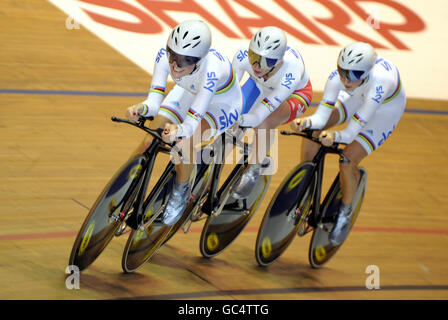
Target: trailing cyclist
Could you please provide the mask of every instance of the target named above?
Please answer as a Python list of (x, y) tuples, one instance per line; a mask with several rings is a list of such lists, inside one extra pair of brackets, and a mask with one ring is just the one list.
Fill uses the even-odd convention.
[[(248, 47), (243, 47), (234, 55), (233, 64), (237, 78), (240, 82), (245, 72), (249, 73), (249, 78), (242, 87), (242, 91), (244, 99), (244, 106), (239, 121), (240, 127), (247, 127), (256, 128), (255, 142), (257, 147), (262, 147), (259, 143), (266, 141), (266, 149), (264, 154), (267, 155), (271, 146), (270, 131), (280, 125), (288, 123), (300, 116), (308, 107), (312, 98), (312, 87), (301, 55), (294, 49), (287, 46), (287, 39), (284, 31), (276, 27), (269, 26), (259, 29), (253, 36)], [(262, 168), (272, 167), (271, 159), (254, 151), (252, 162), (248, 169), (234, 188), (233, 196), (240, 199), (247, 198), (261, 173)]]
[[(298, 119), (292, 122), (291, 126), (294, 130), (301, 131), (306, 128), (326, 130), (316, 132), (315, 136), (326, 146), (331, 146), (334, 142), (348, 144), (343, 153), (350, 161), (340, 161), (340, 179), (342, 191), (342, 200), (336, 222), (330, 234), (329, 239), (334, 246), (339, 245), (345, 240), (350, 229), (350, 219), (353, 212), (352, 204), (360, 176), (359, 166), (360, 161), (381, 146), (394, 130), (402, 116), (406, 103), (406, 96), (397, 67), (390, 61), (378, 56), (370, 43), (357, 42), (348, 45), (340, 51), (337, 62), (337, 69), (331, 73), (327, 81), (322, 99), (315, 113), (309, 117)], [(302, 161), (311, 161), (320, 146), (316, 143), (304, 139), (302, 147)], [(336, 131), (327, 129), (346, 122), (349, 124), (342, 130)]]
[[(211, 48), (211, 33), (209, 28), (204, 22), (196, 20), (189, 20), (181, 23), (172, 30), (167, 41), (166, 48), (161, 48), (156, 58), (150, 90), (146, 100), (127, 109), (126, 116), (133, 121), (137, 121), (140, 116), (155, 116), (150, 125), (151, 129), (164, 128), (163, 139), (167, 142), (177, 141), (179, 145), (192, 146), (191, 140), (194, 134), (199, 134), (201, 138), (207, 140), (222, 133), (236, 122), (241, 112), (242, 106), (241, 88), (237, 83), (235, 74), (231, 62), (217, 50)], [(185, 161), (176, 164), (176, 181), (163, 214), (163, 222), (167, 225), (174, 225), (181, 216), (188, 203), (191, 191), (190, 177), (195, 165), (193, 161)], [(140, 153), (147, 149), (153, 139), (149, 134), (140, 145), (136, 152)], [(172, 90), (165, 96), (168, 74), (176, 83)], [(191, 155), (186, 157), (193, 160), (193, 150), (189, 149)]]

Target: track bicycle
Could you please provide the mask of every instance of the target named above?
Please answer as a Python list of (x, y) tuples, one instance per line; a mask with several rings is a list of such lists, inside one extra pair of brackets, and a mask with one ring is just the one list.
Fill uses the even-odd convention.
[[(295, 235), (302, 236), (312, 231), (312, 236), (309, 247), (308, 258), (310, 265), (314, 268), (320, 268), (335, 254), (342, 245), (334, 246), (329, 242), (329, 235), (335, 223), (342, 197), (342, 193), (338, 174), (334, 180), (322, 203), (321, 202), (324, 161), (327, 154), (337, 154), (343, 162), (349, 161), (337, 142), (329, 147), (322, 145), (319, 140), (312, 136), (313, 130), (305, 130), (300, 133), (281, 131), (282, 135), (303, 137), (321, 145), (313, 160), (299, 164), (286, 176), (276, 191), (263, 217), (257, 237), (255, 251), (256, 260), (260, 266), (267, 266), (277, 260), (291, 243)], [(361, 175), (352, 205), (353, 209), (351, 216), (350, 228), (352, 228), (360, 211), (367, 185), (367, 172), (364, 168), (360, 168)]]
[[(104, 188), (91, 208), (80, 229), (75, 240), (69, 259), (69, 265), (75, 265), (82, 271), (95, 261), (115, 235), (119, 236), (123, 233), (126, 221), (131, 217), (142, 211), (155, 196), (153, 191), (144, 202), (148, 184), (156, 157), (159, 152), (170, 153), (173, 144), (164, 143), (161, 136), (162, 130), (152, 130), (144, 126), (146, 120), (151, 118), (142, 118), (136, 123), (114, 117), (112, 117), (111, 121), (120, 122), (125, 122), (138, 128), (153, 136), (154, 140), (150, 147), (143, 153), (131, 157), (115, 174)], [(167, 173), (159, 181), (167, 185), (172, 182), (172, 175)], [(134, 219), (134, 226), (138, 221)]]
[[(164, 211), (160, 202), (148, 203), (142, 226), (137, 230), (132, 230), (125, 247), (122, 260), (122, 269), (128, 273), (134, 272), (150, 259), (155, 252), (164, 244), (181, 228), (186, 234), (190, 228), (192, 223), (205, 219), (200, 240), (200, 250), (203, 256), (209, 258), (221, 252), (231, 244), (241, 232), (250, 220), (261, 202), (268, 188), (270, 177), (266, 177), (258, 182), (247, 199), (237, 200), (232, 197), (232, 188), (244, 171), (248, 164), (249, 145), (239, 142), (235, 136), (226, 131), (210, 143), (204, 145), (201, 149), (201, 160), (207, 159), (197, 165), (196, 181), (193, 185), (190, 201), (180, 219), (170, 229), (160, 222), (160, 214)], [(235, 166), (232, 171), (219, 188), (220, 178), (225, 158), (225, 146), (230, 143), (234, 146), (238, 145), (243, 148), (243, 154), (242, 161)]]
[[(214, 144), (201, 149), (202, 153), (206, 152), (213, 159), (207, 163), (201, 162), (196, 167), (196, 175), (191, 175), (194, 180), (191, 197), (184, 213), (177, 223), (172, 226), (163, 225), (161, 217), (172, 189), (176, 173), (174, 163), (170, 161), (152, 190), (146, 198), (147, 188), (156, 157), (159, 152), (170, 153), (174, 145), (165, 143), (161, 138), (162, 129), (152, 130), (144, 126), (146, 119), (142, 117), (135, 123), (112, 116), (112, 121), (130, 124), (152, 135), (155, 139), (144, 153), (133, 157), (122, 166), (108, 183), (89, 212), (76, 238), (69, 260), (69, 265), (76, 265), (81, 270), (87, 268), (102, 252), (114, 236), (121, 236), (129, 226), (131, 231), (123, 253), (122, 262), (122, 269), (128, 273), (135, 271), (151, 258), (153, 254), (182, 227), (186, 233), (192, 222), (200, 220), (204, 210), (209, 215), (201, 239), (209, 240), (204, 247), (212, 247), (216, 255), (235, 239), (250, 219), (258, 206), (267, 189), (270, 179), (262, 179), (262, 189), (255, 187), (250, 196), (240, 204), (230, 196), (232, 186), (238, 179), (247, 165), (248, 153), (246, 144), (243, 162), (235, 168), (218, 191), (219, 176), (223, 165), (214, 160), (220, 152), (215, 150), (219, 144)], [(222, 232), (215, 233), (216, 225), (229, 231), (232, 234), (224, 236)], [(217, 219), (223, 213), (231, 219)], [(232, 143), (237, 144), (236, 139), (232, 135)], [(212, 234), (212, 242), (207, 234)], [(218, 242), (220, 246), (212, 245)]]

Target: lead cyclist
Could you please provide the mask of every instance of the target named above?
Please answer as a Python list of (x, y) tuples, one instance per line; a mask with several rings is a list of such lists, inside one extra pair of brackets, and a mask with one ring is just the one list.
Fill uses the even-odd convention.
[[(352, 204), (360, 176), (358, 165), (364, 158), (381, 146), (394, 130), (402, 116), (406, 103), (406, 96), (397, 67), (390, 61), (377, 55), (373, 47), (369, 43), (357, 42), (348, 45), (340, 51), (337, 62), (337, 69), (331, 73), (327, 81), (322, 99), (316, 111), (312, 116), (298, 119), (290, 124), (295, 131), (301, 131), (306, 128), (326, 130), (314, 133), (325, 146), (331, 146), (334, 142), (348, 144), (344, 150), (344, 154), (350, 162), (339, 161), (342, 200), (336, 222), (328, 238), (334, 246), (341, 245), (349, 233), (351, 217), (353, 211)], [(304, 139), (302, 146), (302, 161), (311, 161), (320, 145)], [(346, 129), (335, 131), (328, 128), (348, 122)]]
[[(149, 126), (153, 129), (164, 128), (163, 139), (167, 142), (177, 141), (177, 145), (189, 146), (189, 150), (181, 149), (186, 160), (176, 163), (176, 180), (165, 209), (162, 215), (163, 222), (167, 225), (174, 225), (182, 215), (189, 201), (191, 192), (191, 185), (190, 178), (195, 166), (193, 159), (195, 153), (193, 141), (193, 135), (198, 134), (200, 139), (208, 140), (219, 135), (236, 123), (242, 108), (242, 99), (241, 88), (236, 82), (236, 77), (230, 60), (216, 50), (211, 48), (211, 33), (209, 28), (204, 22), (197, 20), (189, 20), (181, 23), (172, 30), (168, 37), (166, 48), (161, 48), (156, 58), (150, 90), (146, 100), (127, 109), (126, 116), (133, 121), (137, 121), (139, 116), (154, 117)], [(152, 136), (147, 135), (134, 153), (142, 153), (147, 149), (153, 140)], [(172, 77), (176, 84), (166, 97), (165, 95), (168, 74)], [(217, 120), (222, 118), (229, 119), (225, 122)]]

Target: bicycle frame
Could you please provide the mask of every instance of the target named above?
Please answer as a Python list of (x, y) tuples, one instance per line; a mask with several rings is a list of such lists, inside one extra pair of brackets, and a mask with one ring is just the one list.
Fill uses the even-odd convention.
[[(308, 224), (314, 228), (316, 228), (321, 219), (321, 215), (323, 207), (321, 203), (322, 189), (323, 174), (325, 161), (325, 156), (328, 154), (337, 154), (345, 163), (350, 160), (343, 154), (343, 150), (338, 147), (340, 143), (334, 143), (331, 147), (323, 146), (317, 138), (312, 137), (312, 130), (307, 130), (302, 133), (297, 133), (284, 131), (280, 132), (284, 135), (294, 135), (299, 136), (320, 144), (321, 146), (311, 162), (315, 165), (312, 170), (310, 176), (309, 174), (310, 179), (309, 184), (312, 180), (317, 174), (317, 178), (314, 195), (313, 194), (311, 213), (309, 216), (311, 218)], [(307, 190), (307, 188), (303, 188), (299, 194), (297, 199), (301, 199)]]
[[(225, 160), (226, 155), (223, 148), (218, 151), (221, 153), (221, 163), (215, 164), (213, 170), (212, 177), (211, 175), (212, 180), (209, 194), (207, 199), (202, 208), (202, 211), (208, 215), (216, 216), (220, 214), (225, 203), (230, 195), (230, 188), (234, 183), (239, 173), (243, 166), (247, 166), (249, 155), (249, 147), (247, 143), (243, 143), (243, 161), (237, 164), (231, 172), (226, 180), (219, 190), (218, 189), (223, 164)], [(225, 137), (226, 133), (224, 132), (221, 136), (222, 146), (225, 146)], [(235, 147), (238, 143), (236, 137), (232, 135), (232, 142)], [(223, 194), (225, 196), (222, 198)]]

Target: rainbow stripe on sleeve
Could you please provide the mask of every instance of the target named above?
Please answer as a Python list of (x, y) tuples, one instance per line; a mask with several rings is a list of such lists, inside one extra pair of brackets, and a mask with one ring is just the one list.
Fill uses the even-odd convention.
[(188, 115), (189, 116), (196, 120), (200, 120), (201, 119), (201, 115), (194, 110), (195, 109), (190, 108), (187, 113)]
[(401, 90), (402, 85), (400, 76), (398, 71), (397, 70), (398, 79), (398, 83), (396, 88), (392, 95), (384, 100), (383, 103), (383, 104), (389, 102), (395, 98), (398, 95)]
[(234, 73), (233, 67), (231, 66), (230, 74), (229, 77), (225, 83), (225, 84), (218, 88), (215, 94), (221, 94), (226, 92), (234, 85), (236, 81), (236, 77)]
[(165, 95), (165, 88), (163, 87), (155, 86), (151, 88), (150, 92), (159, 93), (157, 94)]
[(295, 90), (290, 96), (298, 99), (302, 102), (305, 108), (305, 110), (309, 108), (310, 102), (307, 97), (306, 97), (299, 92), (299, 90)]
[(358, 136), (367, 144), (371, 151), (372, 153), (375, 149), (375, 145), (371, 139), (366, 135), (362, 133), (359, 133)]
[(331, 101), (326, 101), (322, 103), (322, 105), (331, 109), (334, 109), (335, 107), (335, 102)]
[(211, 113), (207, 112), (206, 112), (205, 116), (209, 119), (212, 126), (211, 127), (213, 134), (215, 134), (218, 128), (216, 119), (215, 118)]

